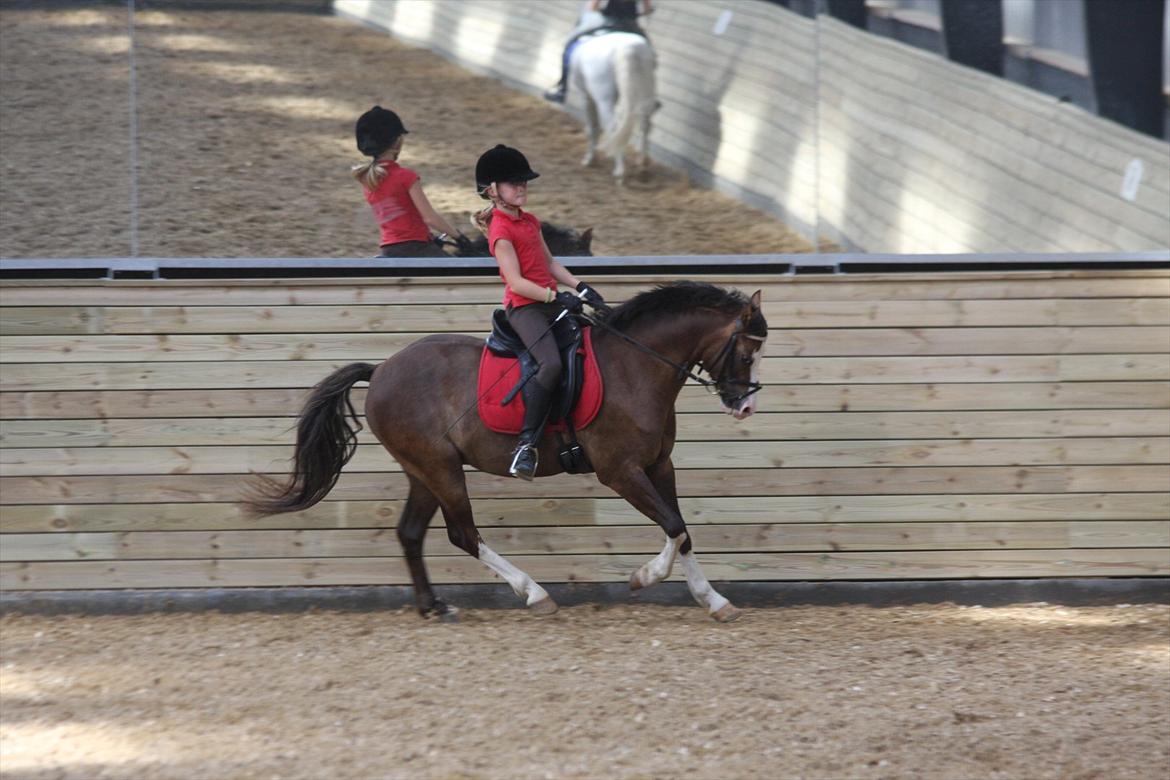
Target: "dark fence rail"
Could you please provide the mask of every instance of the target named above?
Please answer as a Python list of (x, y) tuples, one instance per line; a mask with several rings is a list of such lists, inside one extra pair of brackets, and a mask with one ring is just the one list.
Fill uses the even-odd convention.
[[(738, 272), (787, 274), (1005, 270), (1026, 270), (1170, 268), (1170, 250), (1119, 253), (901, 254), (856, 253), (830, 254), (684, 255), (561, 258), (568, 266), (598, 273), (686, 273), (701, 269), (705, 273)], [(428, 276), (496, 274), (493, 258), (179, 258), (157, 257), (96, 257), (92, 258), (26, 258), (0, 259), (0, 278), (194, 278), (364, 275), (368, 276)]]

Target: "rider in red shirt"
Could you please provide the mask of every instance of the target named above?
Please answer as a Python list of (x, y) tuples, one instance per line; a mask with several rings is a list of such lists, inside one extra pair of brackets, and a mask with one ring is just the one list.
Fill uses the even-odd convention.
[(380, 225), (380, 257), (444, 257), (449, 256), (431, 238), (430, 227), (440, 232), (440, 240), (451, 235), (460, 249), (470, 250), (470, 241), (434, 210), (424, 192), (417, 173), (396, 163), (407, 131), (395, 112), (376, 106), (357, 119), (355, 132), (358, 150), (372, 158), (369, 162), (353, 166), (353, 175), (362, 184), (365, 197)]
[[(501, 277), (505, 283), (504, 304), (509, 322), (539, 365), (538, 373), (523, 385), (525, 413), (517, 447), (513, 451), (509, 474), (531, 481), (538, 467), (537, 446), (547, 418), (552, 394), (556, 389), (561, 373), (561, 360), (550, 325), (565, 309), (578, 314), (582, 309), (582, 300), (595, 307), (604, 307), (603, 297), (586, 283), (579, 280), (552, 256), (542, 236), (538, 218), (522, 209), (527, 202), (528, 182), (538, 177), (522, 153), (505, 145), (497, 145), (480, 156), (476, 166), (476, 187), (481, 197), (492, 200), (492, 205), (474, 217), (476, 224), (488, 235), (489, 249), (498, 264)], [(558, 283), (577, 290), (583, 297), (558, 289)]]

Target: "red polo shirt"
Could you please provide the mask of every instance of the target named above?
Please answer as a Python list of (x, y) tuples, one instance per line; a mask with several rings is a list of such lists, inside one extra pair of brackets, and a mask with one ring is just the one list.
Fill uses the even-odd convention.
[[(508, 239), (516, 251), (522, 277), (543, 287), (557, 291), (557, 286), (544, 252), (539, 220), (532, 214), (519, 210), (519, 216), (514, 217), (499, 209), (494, 209), (488, 232), (489, 248), (494, 258), (496, 242), (500, 239)], [(514, 292), (505, 280), (504, 305), (516, 307), (538, 302)]]
[(412, 170), (401, 166), (394, 161), (386, 160), (379, 163), (387, 172), (375, 190), (364, 190), (365, 197), (380, 225), (380, 246), (410, 241), (429, 241), (431, 233), (409, 195), (409, 189), (420, 177)]

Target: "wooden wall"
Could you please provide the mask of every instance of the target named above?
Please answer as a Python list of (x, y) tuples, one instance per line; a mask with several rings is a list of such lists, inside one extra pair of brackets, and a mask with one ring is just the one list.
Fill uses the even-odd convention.
[[(658, 158), (777, 216), (810, 238), (821, 234), (848, 249), (888, 253), (967, 253), (1141, 251), (1170, 247), (1170, 146), (1034, 90), (955, 64), (938, 55), (854, 28), (825, 15), (811, 20), (774, 3), (752, 0), (724, 3), (660, 0), (645, 26), (658, 53), (657, 84), (663, 107), (655, 116), (651, 139)], [(560, 50), (582, 3), (573, 0), (333, 0), (337, 12), (375, 25), (533, 93), (549, 86), (560, 72)], [(1137, 160), (1144, 171), (1132, 201), (1121, 195), (1128, 166)], [(726, 10), (732, 16), (723, 33), (715, 25)]]
[[(699, 388), (687, 388), (680, 401), (679, 487), (701, 560), (714, 580), (783, 580), (1170, 575), (1170, 272), (1100, 272), (717, 278), (746, 291), (762, 288), (772, 330), (763, 371), (762, 411), (744, 424), (733, 421)], [(252, 521), (241, 518), (234, 503), (248, 471), (282, 469), (290, 452), (292, 418), (306, 389), (339, 365), (355, 360), (378, 361), (424, 333), (446, 331), (481, 334), (500, 293), (497, 279), (454, 278), (225, 281), (4, 282), (0, 289), (0, 586), (7, 589), (251, 586), (407, 583), (393, 529), (404, 498), (403, 475), (367, 436), (328, 501), (305, 513)], [(469, 481), (487, 542), (542, 581), (621, 581), (661, 547), (661, 532), (588, 476), (558, 477), (531, 484), (473, 473)], [(429, 565), (437, 582), (491, 582), (487, 569), (456, 551), (438, 529), (428, 541)], [(655, 281), (647, 276), (595, 279), (611, 299), (620, 300)]]
[[(934, 54), (865, 32), (828, 17), (820, 17), (820, 217), (828, 235), (871, 252), (914, 253), (1139, 251), (1170, 248), (1170, 145), (1014, 83), (952, 63)], [(1127, 167), (1136, 159), (1144, 171), (1132, 201), (1121, 196)]]

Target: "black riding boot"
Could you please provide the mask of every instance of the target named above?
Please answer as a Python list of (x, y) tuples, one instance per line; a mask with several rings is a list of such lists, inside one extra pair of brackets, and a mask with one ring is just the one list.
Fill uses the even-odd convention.
[(556, 85), (543, 93), (543, 98), (548, 101), (560, 104), (564, 103), (566, 99), (566, 82), (563, 80)]
[(525, 413), (517, 447), (513, 451), (509, 472), (512, 476), (527, 480), (533, 479), (538, 466), (538, 445), (548, 416), (551, 397), (551, 392), (533, 379), (525, 383), (522, 391), (525, 405)]

